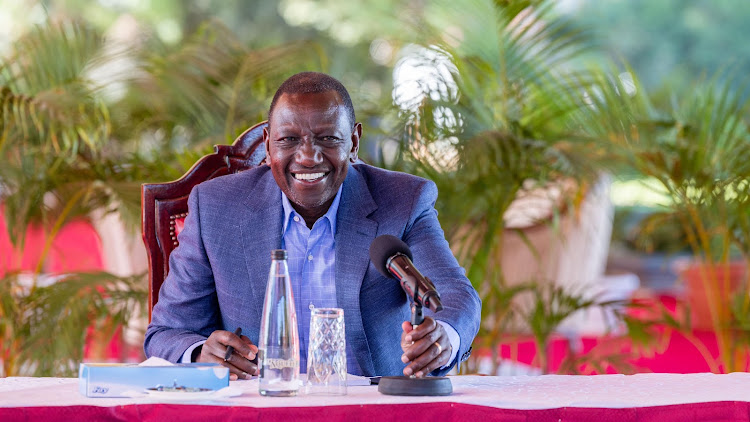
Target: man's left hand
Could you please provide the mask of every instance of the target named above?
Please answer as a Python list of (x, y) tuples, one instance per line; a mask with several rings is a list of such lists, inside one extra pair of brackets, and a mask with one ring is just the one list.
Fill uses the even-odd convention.
[(402, 361), (409, 364), (402, 370), (405, 376), (415, 375), (418, 377), (422, 377), (447, 364), (451, 354), (451, 346), (449, 338), (443, 326), (430, 317), (425, 317), (423, 323), (413, 328), (410, 322), (406, 321), (402, 323), (401, 347), (404, 352), (402, 356)]

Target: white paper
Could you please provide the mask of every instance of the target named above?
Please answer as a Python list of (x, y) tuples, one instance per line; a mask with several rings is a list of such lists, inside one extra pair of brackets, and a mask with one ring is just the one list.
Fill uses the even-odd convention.
[(173, 363), (161, 358), (157, 357), (151, 357), (141, 363), (137, 366), (174, 366), (174, 364)]

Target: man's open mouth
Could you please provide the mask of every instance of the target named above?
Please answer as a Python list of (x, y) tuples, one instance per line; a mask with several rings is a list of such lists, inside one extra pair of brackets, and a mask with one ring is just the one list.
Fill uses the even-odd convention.
[(319, 172), (315, 173), (292, 173), (293, 177), (297, 180), (307, 182), (312, 182), (317, 181), (325, 177), (328, 174), (324, 172)]

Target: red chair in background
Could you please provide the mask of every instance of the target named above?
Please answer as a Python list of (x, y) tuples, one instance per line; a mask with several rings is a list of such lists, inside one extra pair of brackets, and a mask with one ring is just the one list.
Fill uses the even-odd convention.
[(177, 236), (181, 230), (188, 212), (188, 197), (193, 187), (202, 182), (216, 177), (249, 169), (263, 164), (265, 159), (265, 149), (263, 141), (263, 130), (268, 123), (262, 122), (248, 129), (236, 138), (232, 145), (216, 145), (214, 153), (202, 157), (186, 174), (176, 181), (166, 183), (142, 185), (142, 234), (149, 262), (149, 319), (153, 306), (157, 303), (160, 288), (169, 270), (169, 256), (178, 245)]

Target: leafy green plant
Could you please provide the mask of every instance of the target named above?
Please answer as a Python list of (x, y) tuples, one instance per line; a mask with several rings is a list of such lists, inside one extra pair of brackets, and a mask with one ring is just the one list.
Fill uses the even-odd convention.
[(4, 375), (73, 376), (77, 373), (77, 366), (83, 359), (84, 346), (87, 339), (87, 327), (91, 326), (104, 341), (112, 339), (116, 329), (136, 316), (143, 317), (145, 313), (144, 301), (147, 294), (142, 275), (131, 277), (119, 277), (106, 273), (80, 273), (57, 276), (54, 284), (37, 285), (38, 279), (31, 279), (16, 273), (9, 273), (0, 279), (0, 346)]
[(116, 327), (128, 324), (133, 316), (144, 312), (147, 292), (143, 276), (119, 277), (104, 272), (63, 274), (58, 282), (47, 286), (38, 283), (49, 277), (41, 274), (53, 240), (63, 226), (76, 219), (89, 219), (93, 211), (115, 213), (133, 229), (140, 224), (140, 185), (145, 182), (177, 179), (213, 143), (226, 143), (247, 127), (263, 119), (269, 89), (295, 68), (287, 63), (305, 66), (317, 58), (313, 43), (301, 43), (260, 50), (247, 49), (217, 22), (206, 23), (192, 39), (172, 48), (147, 39), (120, 45), (84, 23), (64, 22), (37, 26), (17, 40), (0, 64), (0, 195), (11, 240), (22, 251), (26, 229), (33, 224), (44, 230), (45, 246), (31, 275), (5, 274), (0, 282), (0, 336), (4, 374), (69, 375), (82, 356), (87, 327), (90, 323), (105, 341)]
[[(622, 300), (602, 300), (598, 298), (588, 298), (583, 291), (570, 291), (550, 283), (536, 286), (532, 290), (533, 298), (532, 305), (526, 313), (524, 320), (528, 321), (536, 346), (538, 364), (545, 374), (551, 372), (547, 355), (548, 346), (553, 333), (557, 330), (561, 323), (575, 313), (582, 311), (598, 309), (603, 313), (618, 307), (624, 307), (627, 303)], [(620, 353), (609, 356), (610, 363), (619, 367), (626, 365), (624, 358), (617, 362), (621, 355)], [(570, 359), (581, 360), (581, 356), (569, 351)], [(590, 358), (583, 361), (588, 364), (593, 364)], [(567, 369), (563, 365), (562, 372)], [(614, 329), (618, 327), (608, 327)], [(604, 373), (603, 369), (600, 373)]]
[(144, 308), (136, 306), (146, 298), (142, 277), (119, 278), (107, 273), (63, 274), (56, 283), (45, 286), (38, 284), (44, 261), (59, 230), (67, 223), (96, 209), (108, 211), (138, 203), (137, 182), (124, 170), (125, 166), (106, 157), (102, 147), (109, 138), (111, 126), (108, 110), (86, 73), (100, 60), (114, 60), (104, 50), (104, 40), (97, 32), (83, 25), (64, 23), (34, 29), (17, 41), (9, 55), (0, 62), (0, 97), (2, 129), (0, 151), (4, 164), (0, 169), (1, 198), (11, 241), (21, 251), (27, 227), (33, 224), (43, 228), (46, 241), (33, 274), (7, 273), (0, 280), (0, 336), (4, 374), (58, 375), (75, 373), (75, 366), (82, 358), (87, 326), (91, 323), (99, 329), (106, 320), (110, 330), (125, 323)]
[[(426, 43), (422, 54), (411, 58), (421, 66), (433, 69), (432, 77), (422, 83), (422, 91), (406, 102), (404, 144), (415, 171), (435, 181), (440, 193), (437, 206), (447, 237), (483, 300), (481, 327), (477, 342), (495, 350), (508, 332), (513, 299), (524, 287), (508, 287), (500, 263), (504, 235), (509, 230), (503, 217), (513, 201), (523, 192), (572, 180), (575, 189), (564, 192), (561, 206), (554, 206), (549, 224), (556, 232), (562, 209), (575, 210), (589, 183), (598, 177), (590, 139), (578, 136), (572, 131), (572, 114), (586, 110), (581, 101), (583, 75), (579, 63), (594, 47), (594, 39), (563, 16), (555, 14), (553, 1), (505, 2), (473, 1), (455, 5), (441, 3), (447, 16), (466, 16), (466, 8), (474, 12), (459, 30), (441, 32)], [(544, 350), (549, 335), (562, 320), (576, 310), (593, 306), (594, 302), (560, 289), (535, 298), (534, 312), (522, 314), (533, 333), (540, 350)], [(533, 248), (521, 231), (517, 231), (529, 247)]]
[[(672, 98), (669, 103), (655, 105), (636, 80), (634, 95), (624, 95), (626, 88), (621, 82), (602, 78), (589, 93), (589, 105), (599, 113), (582, 114), (580, 124), (594, 136), (610, 133), (612, 158), (628, 165), (640, 175), (656, 180), (672, 199), (665, 207), (670, 218), (679, 223), (702, 276), (702, 287), (709, 306), (711, 325), (717, 336), (720, 353), (718, 360), (709, 363), (713, 369), (725, 371), (748, 369), (747, 352), (746, 333), (742, 328), (750, 307), (747, 293), (750, 252), (747, 241), (750, 198), (750, 136), (746, 119), (747, 97), (732, 88), (731, 80), (719, 74), (712, 79), (700, 81), (688, 92)], [(730, 285), (730, 269), (734, 261), (744, 262), (745, 274), (738, 291)], [(728, 300), (735, 295), (741, 299)], [(727, 300), (734, 306), (726, 306)]]

